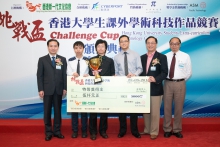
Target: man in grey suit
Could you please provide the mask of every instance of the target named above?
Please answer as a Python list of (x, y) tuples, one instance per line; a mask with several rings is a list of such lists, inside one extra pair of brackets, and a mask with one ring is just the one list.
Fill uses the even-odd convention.
[[(56, 39), (51, 39), (47, 41), (47, 45), (49, 54), (45, 56), (39, 58), (38, 64), (37, 75), (37, 79), (39, 95), (43, 99), (44, 109), (44, 113), (45, 135), (46, 135), (45, 140), (47, 141), (51, 140), (52, 136), (62, 139), (65, 137), (61, 134), (61, 112), (62, 96), (65, 96), (67, 87), (66, 70), (67, 67), (66, 58), (63, 57), (57, 54), (59, 47), (59, 43)], [(51, 118), (51, 113), (52, 105), (54, 108), (54, 120), (53, 129), (52, 131)]]

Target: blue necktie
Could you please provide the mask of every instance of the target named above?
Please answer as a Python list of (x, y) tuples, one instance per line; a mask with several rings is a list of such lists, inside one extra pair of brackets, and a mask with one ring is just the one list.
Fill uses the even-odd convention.
[(55, 57), (52, 57), (52, 66), (55, 67)]

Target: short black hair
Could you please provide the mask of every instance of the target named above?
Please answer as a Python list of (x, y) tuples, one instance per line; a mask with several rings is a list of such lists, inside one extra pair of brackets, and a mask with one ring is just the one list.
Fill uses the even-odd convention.
[(181, 44), (181, 42), (180, 38), (176, 37), (174, 37), (170, 39), (169, 44), (171, 41), (171, 40), (175, 38), (178, 39), (180, 44)]
[(106, 52), (108, 45), (107, 46), (107, 41), (106, 40), (98, 39), (95, 44), (95, 48), (97, 52), (97, 46), (100, 44), (104, 43), (106, 51), (105, 49), (105, 53)]
[(76, 46), (82, 46), (84, 48), (85, 47), (83, 42), (81, 41), (77, 41), (73, 44), (73, 48)]
[(122, 35), (119, 37), (119, 41), (120, 43), (120, 39), (123, 37), (127, 37), (127, 38), (129, 42), (129, 37), (126, 35)]
[(150, 37), (146, 38), (145, 43), (147, 43), (148, 39), (152, 38), (155, 39), (156, 45), (158, 43), (157, 38), (156, 38), (153, 36), (148, 36)]
[(59, 42), (55, 39), (49, 39), (47, 42), (47, 46), (49, 46), (49, 43), (53, 41), (56, 42), (57, 42), (58, 48), (59, 46)]

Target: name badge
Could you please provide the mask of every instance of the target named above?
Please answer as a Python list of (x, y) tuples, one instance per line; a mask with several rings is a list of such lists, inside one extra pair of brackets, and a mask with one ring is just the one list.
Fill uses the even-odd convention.
[(152, 71), (156, 71), (156, 66), (151, 66), (150, 70)]
[(61, 66), (57, 65), (56, 64), (56, 69), (57, 69), (61, 70)]
[(179, 68), (183, 69), (181, 68), (184, 68), (185, 65), (183, 64), (185, 63), (179, 63), (178, 67), (179, 65)]

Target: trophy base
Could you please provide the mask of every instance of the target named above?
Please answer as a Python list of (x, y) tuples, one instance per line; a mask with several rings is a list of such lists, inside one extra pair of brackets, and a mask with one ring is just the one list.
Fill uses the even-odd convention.
[(102, 78), (98, 78), (94, 79), (94, 84), (96, 84), (102, 82)]

